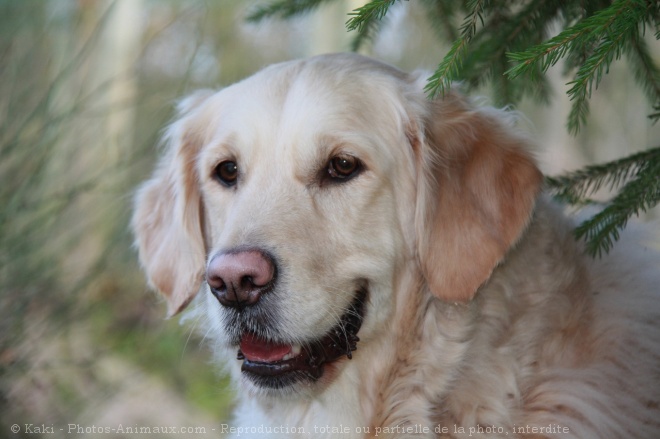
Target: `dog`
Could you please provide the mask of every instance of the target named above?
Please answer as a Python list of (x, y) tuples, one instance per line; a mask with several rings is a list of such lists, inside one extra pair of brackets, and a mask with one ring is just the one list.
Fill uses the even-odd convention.
[(432, 101), (423, 94), (423, 77), (356, 54), (331, 54), (273, 65), (221, 91), (200, 91), (179, 102), (178, 115), (164, 135), (165, 152), (152, 177), (137, 190), (132, 224), (141, 262), (151, 286), (164, 296), (171, 317), (193, 303), (191, 312), (203, 314), (203, 330), (237, 387), (236, 418), (222, 428), (234, 437), (326, 437), (457, 438), (481, 436), (491, 438), (660, 438), (660, 257), (648, 247), (647, 231), (629, 231), (605, 258), (592, 259), (573, 235), (574, 223), (543, 191), (543, 178), (530, 151), (530, 140), (513, 126), (511, 112), (476, 106), (455, 91)]

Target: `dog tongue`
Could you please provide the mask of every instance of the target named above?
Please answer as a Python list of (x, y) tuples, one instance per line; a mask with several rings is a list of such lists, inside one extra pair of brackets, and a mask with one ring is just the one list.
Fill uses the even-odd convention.
[(291, 345), (278, 344), (266, 341), (258, 338), (252, 334), (246, 334), (242, 339), (240, 345), (241, 351), (247, 360), (255, 362), (274, 362), (282, 360), (284, 356), (291, 352), (292, 348)]

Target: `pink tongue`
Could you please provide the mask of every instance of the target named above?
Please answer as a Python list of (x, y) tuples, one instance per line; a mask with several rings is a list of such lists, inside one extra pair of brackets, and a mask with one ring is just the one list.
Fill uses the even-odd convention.
[(282, 360), (284, 356), (291, 352), (292, 348), (290, 345), (277, 344), (268, 342), (258, 338), (252, 334), (248, 334), (243, 337), (240, 344), (240, 348), (246, 359), (256, 362), (274, 362)]

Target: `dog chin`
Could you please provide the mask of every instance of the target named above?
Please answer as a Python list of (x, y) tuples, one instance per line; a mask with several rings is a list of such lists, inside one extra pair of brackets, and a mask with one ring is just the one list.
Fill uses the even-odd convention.
[(302, 344), (291, 344), (287, 342), (267, 339), (258, 334), (246, 332), (241, 335), (237, 348), (237, 359), (241, 361), (241, 377), (244, 384), (252, 393), (269, 396), (283, 396), (307, 394), (325, 386), (335, 376), (340, 363), (351, 360), (358, 347), (359, 340), (358, 333), (365, 315), (366, 289), (360, 289), (356, 293), (353, 301), (336, 325), (323, 336)]
[(241, 379), (240, 381), (242, 389), (248, 393), (251, 397), (269, 400), (296, 400), (312, 398), (322, 392), (332, 380), (327, 372), (319, 379), (313, 380), (306, 376), (291, 376), (285, 379), (271, 380), (265, 382), (259, 378), (241, 372)]

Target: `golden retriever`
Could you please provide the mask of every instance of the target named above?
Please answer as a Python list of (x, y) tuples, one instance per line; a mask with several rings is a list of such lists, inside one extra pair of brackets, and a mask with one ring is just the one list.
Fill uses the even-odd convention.
[(235, 420), (222, 426), (225, 432), (242, 437), (389, 437), (660, 438), (660, 257), (634, 240), (646, 238), (632, 234), (603, 259), (591, 259), (572, 235), (573, 224), (542, 192), (542, 176), (529, 152), (528, 141), (512, 127), (511, 116), (497, 109), (477, 108), (455, 93), (430, 102), (422, 91), (423, 78), (359, 55), (335, 54), (274, 65), (219, 92), (201, 91), (180, 102), (178, 116), (165, 135), (166, 151), (152, 178), (137, 191), (133, 224), (141, 261), (151, 285), (165, 296), (170, 316), (182, 311), (196, 296), (194, 308), (205, 316), (203, 330), (237, 385), (238, 400)]

